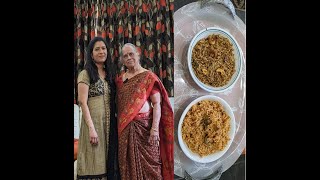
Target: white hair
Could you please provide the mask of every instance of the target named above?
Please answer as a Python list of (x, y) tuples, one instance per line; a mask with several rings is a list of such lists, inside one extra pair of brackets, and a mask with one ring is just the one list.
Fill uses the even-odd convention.
[(135, 52), (137, 53), (138, 52), (137, 48), (134, 44), (130, 43), (127, 43), (123, 45), (121, 49), (120, 56), (120, 61), (122, 64), (123, 58), (122, 59), (123, 53), (123, 49), (127, 46), (131, 47), (134, 51)]
[(136, 52), (138, 52), (136, 46), (134, 44), (130, 43), (125, 43), (127, 44), (124, 44), (121, 50), (120, 56), (121, 55), (122, 57), (123, 53), (122, 54), (124, 47), (128, 46), (132, 47), (132, 49)]

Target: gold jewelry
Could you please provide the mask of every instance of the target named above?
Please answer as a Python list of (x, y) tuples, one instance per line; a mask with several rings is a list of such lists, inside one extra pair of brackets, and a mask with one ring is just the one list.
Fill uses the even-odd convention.
[(154, 132), (158, 132), (158, 129), (152, 127), (151, 130), (156, 131)]

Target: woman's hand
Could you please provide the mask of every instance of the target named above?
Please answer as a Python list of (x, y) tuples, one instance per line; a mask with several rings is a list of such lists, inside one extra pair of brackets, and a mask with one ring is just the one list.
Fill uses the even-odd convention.
[(98, 143), (98, 136), (96, 131), (95, 128), (89, 128), (90, 142), (92, 145), (97, 145)]
[(159, 145), (160, 138), (159, 137), (159, 126), (161, 114), (161, 108), (160, 104), (161, 100), (161, 96), (159, 92), (156, 93), (150, 96), (151, 101), (153, 106), (153, 121), (151, 127), (149, 141), (150, 144), (155, 145)]
[(159, 145), (160, 138), (159, 135), (159, 129), (157, 128), (158, 129), (154, 128), (151, 128), (150, 133), (150, 135), (148, 141), (151, 145)]

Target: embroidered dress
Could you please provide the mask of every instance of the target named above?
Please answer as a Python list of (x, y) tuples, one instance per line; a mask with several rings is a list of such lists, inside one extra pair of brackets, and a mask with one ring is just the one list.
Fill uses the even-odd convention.
[(99, 138), (98, 141), (98, 145), (91, 145), (90, 142), (89, 129), (84, 119), (84, 114), (82, 114), (80, 131), (78, 148), (77, 167), (77, 180), (94, 179), (105, 180), (107, 176), (108, 145), (109, 141), (110, 119), (110, 99), (109, 88), (108, 84), (106, 80), (100, 78), (96, 83), (90, 84), (90, 79), (88, 74), (86, 70), (83, 70), (78, 77), (78, 83), (86, 83), (89, 87), (88, 105), (90, 113), (94, 126)]

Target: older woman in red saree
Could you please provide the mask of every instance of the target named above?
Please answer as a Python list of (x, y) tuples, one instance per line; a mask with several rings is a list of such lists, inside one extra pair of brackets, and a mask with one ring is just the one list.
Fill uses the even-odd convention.
[(125, 180), (128, 179), (134, 180), (151, 179), (161, 179), (170, 180), (174, 178), (173, 151), (173, 113), (167, 93), (162, 83), (154, 73), (141, 67), (139, 54), (135, 46), (130, 43), (123, 45), (121, 59), (122, 63), (127, 67), (127, 71), (116, 78), (117, 92), (118, 122), (119, 148), (119, 163), (121, 179)]

